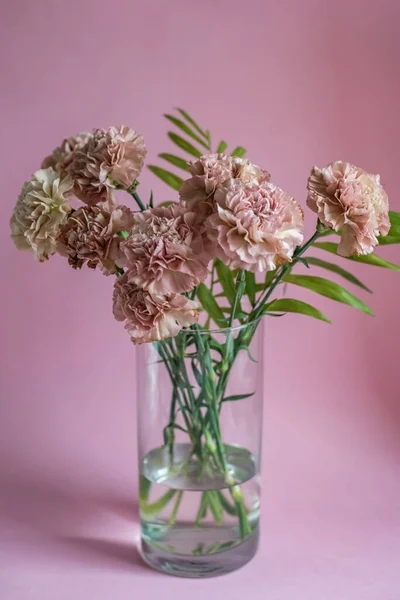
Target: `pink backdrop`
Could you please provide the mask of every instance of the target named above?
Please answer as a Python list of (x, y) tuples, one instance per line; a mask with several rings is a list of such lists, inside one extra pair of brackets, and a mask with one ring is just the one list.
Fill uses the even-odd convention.
[[(376, 291), (368, 300), (377, 315), (375, 319), (305, 292), (299, 296), (316, 304), (336, 322), (333, 327), (296, 316), (268, 321), (267, 338), (263, 535), (260, 554), (245, 569), (222, 579), (192, 582), (168, 578), (144, 568), (131, 547), (136, 534), (135, 389), (134, 351), (121, 325), (113, 321), (111, 310), (111, 281), (97, 273), (74, 271), (59, 257), (42, 266), (12, 247), (7, 223), (22, 183), (64, 136), (92, 127), (126, 123), (144, 132), (152, 163), (158, 152), (170, 149), (162, 113), (179, 104), (188, 109), (218, 137), (247, 147), (253, 161), (268, 168), (275, 181), (304, 203), (306, 178), (311, 167), (340, 157), (381, 173), (394, 209), (400, 210), (398, 196), (400, 65), (400, 4), (395, 0), (268, 0), (145, 1), (129, 0), (13, 0), (2, 7), (2, 154), (3, 178), (1, 233), (1, 392), (0, 598), (6, 600), (56, 600), (152, 598), (220, 597), (283, 600), (398, 600), (400, 593), (399, 561), (400, 553), (400, 406), (398, 378), (400, 274), (361, 265), (355, 272)], [(171, 199), (171, 192), (146, 171), (140, 184), (145, 196), (153, 188), (158, 201)], [(391, 246), (381, 253), (390, 260), (400, 262), (399, 249)], [(309, 229), (315, 219), (306, 212)]]

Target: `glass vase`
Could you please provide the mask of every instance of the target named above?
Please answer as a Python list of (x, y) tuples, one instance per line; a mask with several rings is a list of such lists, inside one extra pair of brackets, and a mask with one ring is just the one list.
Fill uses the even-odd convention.
[(223, 574), (241, 567), (253, 557), (258, 547), (260, 504), (260, 471), (263, 393), (263, 345), (262, 320), (231, 329), (205, 330), (196, 325), (180, 332), (178, 336), (161, 342), (139, 345), (137, 354), (139, 467), (140, 482), (141, 553), (147, 563), (158, 570), (182, 577), (207, 577)]

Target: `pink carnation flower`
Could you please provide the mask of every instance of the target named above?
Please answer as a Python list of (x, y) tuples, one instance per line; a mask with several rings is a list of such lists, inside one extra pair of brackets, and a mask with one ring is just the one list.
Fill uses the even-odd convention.
[(126, 189), (133, 186), (143, 167), (146, 151), (143, 136), (126, 126), (122, 126), (119, 128), (111, 127), (107, 130), (99, 129), (95, 130), (93, 134), (86, 144), (75, 151), (73, 160), (69, 168), (69, 172), (74, 181), (74, 191), (77, 197), (88, 204), (94, 204), (109, 199), (111, 190), (117, 187)]
[(232, 180), (219, 187), (215, 193), (215, 201), (217, 205), (217, 212), (209, 218), (206, 224), (210, 237), (216, 242), (220, 259), (231, 268), (257, 272), (263, 272), (273, 270), (283, 263), (290, 261), (295, 249), (303, 241), (303, 213), (296, 201), (279, 188), (268, 182), (264, 182), (258, 185), (253, 183), (246, 184), (239, 180)]
[(115, 261), (122, 238), (117, 235), (120, 231), (129, 231), (134, 221), (133, 212), (127, 207), (107, 202), (92, 206), (83, 206), (73, 212), (61, 230), (57, 247), (59, 254), (68, 258), (69, 265), (80, 269), (85, 263), (90, 268), (94, 269), (99, 266), (104, 275), (116, 273), (116, 266)]
[(62, 225), (66, 222), (71, 209), (66, 200), (72, 187), (72, 180), (68, 177), (61, 178), (59, 173), (50, 168), (39, 170), (32, 175), (32, 180), (24, 184), (10, 221), (11, 233), (12, 238), (17, 248), (23, 250), (31, 250), (36, 258), (42, 262), (47, 259), (56, 252), (57, 241)]
[(389, 208), (387, 195), (381, 184), (379, 175), (370, 174), (359, 168), (349, 163), (337, 161), (324, 168), (313, 167), (307, 183), (308, 193), (307, 204), (317, 214), (319, 219), (325, 226), (342, 233), (341, 239), (337, 252), (343, 256), (370, 254), (378, 243), (377, 235), (385, 236), (389, 232), (390, 224), (388, 213)]
[(47, 156), (43, 161), (42, 166), (42, 170), (51, 167), (57, 172), (61, 173), (68, 170), (69, 167), (72, 162), (74, 155), (74, 151), (83, 147), (93, 135), (91, 133), (83, 132), (65, 139), (64, 139), (60, 146), (54, 149), (51, 155)]
[(152, 294), (129, 281), (128, 275), (124, 274), (116, 280), (114, 287), (113, 304), (114, 317), (119, 321), (125, 321), (125, 327), (130, 335), (132, 340), (136, 344), (160, 340), (171, 337), (176, 336), (183, 327), (193, 325), (198, 319), (198, 304), (179, 294), (158, 295)]
[(253, 164), (247, 159), (236, 157), (228, 156), (224, 154), (208, 154), (201, 157), (196, 161), (190, 163), (190, 170), (192, 177), (184, 181), (180, 189), (180, 196), (181, 202), (191, 210), (195, 210), (199, 216), (204, 218), (215, 212), (214, 196), (217, 186), (232, 178), (241, 180), (246, 183), (254, 182), (259, 183), (270, 180), (270, 176), (268, 172)]
[(206, 278), (208, 274), (208, 265), (210, 258), (208, 240), (199, 233), (196, 224), (196, 214), (188, 211), (179, 205), (171, 205), (167, 207), (157, 207), (136, 215), (136, 222), (131, 231), (129, 238), (121, 244), (120, 255), (117, 261), (118, 265), (128, 270), (128, 280), (154, 294), (166, 294), (177, 293), (190, 290)]

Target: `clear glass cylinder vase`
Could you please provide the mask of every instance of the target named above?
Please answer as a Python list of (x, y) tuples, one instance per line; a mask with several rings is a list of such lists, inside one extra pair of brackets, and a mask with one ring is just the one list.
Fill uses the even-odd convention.
[(138, 347), (137, 361), (139, 470), (140, 474), (141, 553), (147, 563), (158, 570), (184, 577), (205, 577), (223, 574), (241, 567), (253, 557), (258, 547), (260, 504), (260, 474), (263, 392), (263, 345), (262, 320), (230, 329), (206, 330), (197, 326), (181, 331), (177, 337)]

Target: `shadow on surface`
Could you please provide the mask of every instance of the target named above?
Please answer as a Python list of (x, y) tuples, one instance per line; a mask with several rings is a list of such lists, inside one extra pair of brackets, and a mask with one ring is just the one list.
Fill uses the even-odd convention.
[(142, 559), (134, 541), (128, 542), (118, 540), (95, 538), (81, 536), (64, 536), (58, 540), (62, 544), (63, 552), (63, 556), (67, 555), (84, 567), (90, 566), (92, 567), (109, 570), (120, 569), (129, 572), (139, 573), (141, 571), (152, 571)]
[(20, 473), (2, 475), (0, 482), (0, 536), (19, 549), (26, 556), (32, 556), (32, 560), (43, 557), (47, 560), (59, 560), (105, 569), (123, 568), (127, 571), (148, 570), (147, 565), (143, 562), (135, 545), (135, 539), (138, 535), (138, 510), (135, 501), (135, 489), (128, 492), (89, 490), (79, 486), (77, 481), (71, 487), (67, 482), (53, 481), (40, 475), (36, 480), (32, 475), (23, 477)]

